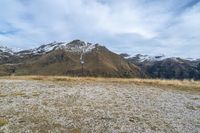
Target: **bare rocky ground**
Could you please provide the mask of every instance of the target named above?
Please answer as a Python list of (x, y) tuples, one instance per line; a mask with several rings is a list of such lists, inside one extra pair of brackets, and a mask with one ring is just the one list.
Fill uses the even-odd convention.
[(11, 133), (93, 133), (128, 133), (147, 132), (152, 133), (156, 132), (165, 133), (196, 133), (200, 132), (200, 93), (198, 92), (183, 91), (174, 89), (150, 87), (150, 86), (120, 83), (116, 83), (88, 81), (79, 83), (79, 82), (42, 81), (26, 80), (10, 80), (0, 79), (0, 132)]

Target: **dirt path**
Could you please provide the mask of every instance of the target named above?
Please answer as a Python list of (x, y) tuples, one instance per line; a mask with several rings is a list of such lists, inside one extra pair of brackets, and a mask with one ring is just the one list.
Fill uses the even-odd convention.
[(0, 132), (11, 133), (27, 132), (42, 133), (52, 132), (59, 133), (101, 133), (116, 133), (153, 132), (186, 133), (196, 133), (200, 132), (200, 93), (191, 93), (188, 91), (183, 91), (172, 89), (150, 87), (131, 84), (117, 83), (89, 82), (82, 83), (74, 82), (55, 82), (23, 80), (0, 80)]

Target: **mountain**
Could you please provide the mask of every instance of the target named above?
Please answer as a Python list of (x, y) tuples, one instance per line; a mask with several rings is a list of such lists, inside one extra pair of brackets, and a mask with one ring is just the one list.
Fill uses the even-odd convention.
[(95, 44), (89, 43), (79, 40), (75, 40), (69, 43), (65, 42), (56, 42), (45, 44), (33, 49), (23, 50), (15, 52), (8, 48), (0, 46), (0, 75), (59, 75), (82, 76), (93, 76), (116, 77), (127, 77), (152, 78), (175, 79), (200, 79), (200, 59), (184, 59), (177, 57), (167, 57), (163, 55), (153, 56), (144, 55), (138, 54), (132, 57), (125, 53), (119, 55), (109, 50), (105, 47), (99, 44)]
[(161, 61), (162, 60), (168, 58), (163, 55), (151, 56), (146, 55), (138, 54), (132, 57), (130, 55), (122, 54), (120, 55), (122, 56), (132, 62), (132, 63), (139, 64), (146, 62), (148, 63), (149, 62)]
[[(112, 52), (105, 47), (98, 44), (87, 43), (79, 40), (75, 40), (69, 43), (63, 42), (55, 42), (48, 44), (46, 44), (34, 49), (25, 50), (13, 53), (12, 55), (9, 55), (9, 60), (0, 59), (1, 64), (0, 67), (0, 75), (9, 75), (13, 74), (18, 75), (61, 75), (82, 76), (80, 75), (87, 76), (94, 76), (117, 77), (144, 77), (146, 76), (139, 67), (131, 63), (130, 63), (119, 55)], [(80, 61), (84, 61), (83, 70)]]
[(10, 49), (6, 47), (0, 46), (0, 64), (3, 64), (9, 62), (11, 57), (15, 57), (14, 52)]
[(157, 56), (140, 55), (139, 54), (135, 56), (127, 59), (127, 60), (132, 63), (137, 65), (138, 66), (148, 75), (153, 78), (175, 79), (200, 79), (200, 61), (198, 60), (194, 60), (184, 59), (176, 57), (172, 57), (170, 58), (163, 55)]

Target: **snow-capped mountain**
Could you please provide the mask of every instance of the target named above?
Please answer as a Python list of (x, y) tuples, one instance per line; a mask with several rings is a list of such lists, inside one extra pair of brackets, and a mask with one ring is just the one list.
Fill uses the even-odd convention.
[(55, 42), (43, 45), (42, 45), (39, 47), (34, 49), (19, 51), (21, 52), (17, 52), (17, 55), (23, 56), (24, 55), (31, 55), (29, 54), (36, 55), (40, 55), (48, 53), (54, 50), (56, 50), (60, 49), (64, 50), (68, 52), (81, 53), (85, 53), (89, 52), (97, 46), (97, 44), (95, 44), (84, 42), (79, 40), (75, 40), (69, 43), (63, 42)]
[(59, 42), (52, 42), (54, 43), (45, 44), (40, 46), (40, 47), (32, 49), (27, 50), (23, 50), (16, 53), (16, 54), (21, 56), (26, 55), (40, 55), (50, 52), (55, 49), (59, 46), (65, 43)]
[(10, 49), (6, 47), (2, 46), (0, 46), (0, 55), (2, 53), (6, 53), (13, 54), (14, 52)]
[(156, 78), (166, 78), (171, 79), (173, 78), (178, 79), (182, 79), (186, 78), (191, 79), (200, 79), (200, 62), (197, 61), (199, 60), (189, 59), (185, 59), (178, 57), (167, 57), (163, 55), (157, 56), (151, 56), (138, 54), (138, 55), (132, 57), (127, 59), (130, 62), (139, 66), (145, 73), (151, 77)]
[(147, 55), (138, 54), (134, 56), (130, 56), (130, 55), (123, 53), (125, 54), (121, 54), (121, 56), (128, 60), (132, 60), (130, 61), (138, 63), (148, 62), (152, 62), (161, 61), (168, 58), (170, 57), (167, 57), (164, 55), (151, 56)]
[(138, 54), (134, 57), (137, 58), (139, 62), (150, 61), (160, 61), (167, 58), (165, 55), (152, 56), (146, 55), (144, 55)]
[[(16, 58), (12, 57), (13, 58), (6, 59), (1, 62), (0, 58), (0, 74), (5, 73), (8, 75), (15, 73), (15, 74), (38, 75), (71, 75), (76, 76), (80, 75), (91, 76), (100, 76), (131, 77), (145, 77), (146, 75), (141, 71), (139, 67), (135, 66), (134, 64), (130, 64), (127, 60), (123, 59), (120, 55), (116, 54), (109, 50), (105, 47), (98, 44), (93, 44), (78, 40), (75, 40), (69, 43), (63, 42), (55, 42), (43, 45), (35, 49), (25, 50), (15, 53), (14, 54)], [(10, 65), (8, 70), (7, 65)], [(82, 65), (81, 62), (85, 62)], [(81, 68), (84, 64), (83, 69)]]
[[(179, 62), (177, 61), (181, 62), (182, 59), (179, 57), (168, 57), (162, 54), (162, 55), (153, 56), (138, 54), (134, 56), (131, 56), (127, 54), (122, 54), (123, 57), (130, 60), (130, 59), (133, 60), (134, 60), (139, 63), (148, 62), (153, 62), (162, 61), (168, 59), (173, 60)], [(197, 61), (200, 59), (186, 58), (184, 59), (183, 57), (183, 60), (192, 61)]]
[(6, 47), (0, 47), (0, 75), (9, 75), (15, 72), (22, 75), (24, 74), (31, 75), (35, 74), (50, 75), (72, 75), (76, 76), (80, 75), (82, 70), (81, 65), (81, 61), (84, 61), (84, 75), (89, 76), (105, 76), (128, 77), (146, 77), (146, 76), (154, 78), (166, 78), (173, 79), (171, 78), (182, 79), (186, 78), (189, 79), (200, 79), (200, 59), (184, 59), (177, 57), (166, 57), (165, 55), (151, 56), (138, 54), (132, 57), (125, 53), (119, 55), (109, 50), (105, 47), (98, 44), (93, 44), (78, 40), (75, 40), (69, 43), (65, 42), (55, 42), (47, 44), (42, 45), (36, 48), (25, 50), (18, 51), (14, 51)]
[(75, 40), (71, 42), (70, 43), (59, 46), (58, 48), (64, 49), (69, 52), (73, 52), (84, 53), (86, 53), (91, 51), (97, 46), (99, 45), (85, 42), (79, 40)]
[(0, 46), (0, 59), (1, 59), (0, 62), (4, 62), (2, 61), (1, 60), (7, 60), (9, 57), (14, 55), (14, 52), (10, 49), (6, 47)]

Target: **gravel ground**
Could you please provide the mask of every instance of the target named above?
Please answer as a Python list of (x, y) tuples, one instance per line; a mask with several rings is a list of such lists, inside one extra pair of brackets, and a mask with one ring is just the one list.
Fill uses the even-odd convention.
[(174, 89), (152, 87), (132, 84), (118, 83), (110, 83), (90, 81), (82, 83), (67, 81), (69, 82), (63, 82), (23, 80), (0, 80), (0, 132), (11, 133), (81, 133), (128, 133), (147, 132), (152, 133), (156, 132), (161, 133), (200, 133), (200, 92), (195, 93), (188, 91), (182, 91)]

